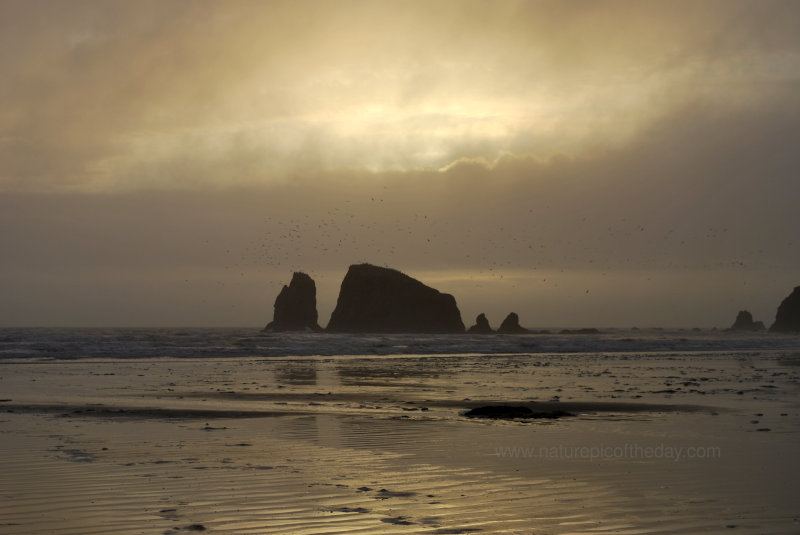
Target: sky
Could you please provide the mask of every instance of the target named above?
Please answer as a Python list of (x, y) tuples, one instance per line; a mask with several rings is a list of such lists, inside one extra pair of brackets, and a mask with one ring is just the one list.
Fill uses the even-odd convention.
[(0, 326), (262, 326), (271, 320), (274, 299), (295, 270), (309, 273), (317, 281), (320, 324), (327, 323), (348, 265), (365, 262), (396, 268), (456, 297), (465, 325), (483, 311), (495, 328), (513, 310), (528, 327), (728, 327), (743, 308), (769, 325), (780, 302), (800, 281), (800, 5), (795, 0), (657, 2), (585, 0), (388, 1), (0, 0)]

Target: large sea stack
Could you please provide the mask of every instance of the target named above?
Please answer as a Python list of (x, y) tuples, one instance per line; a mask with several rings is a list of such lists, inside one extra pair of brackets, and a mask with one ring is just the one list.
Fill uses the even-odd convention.
[(316, 307), (316, 286), (312, 278), (305, 273), (295, 272), (289, 285), (283, 287), (276, 299), (274, 306), (274, 319), (263, 330), (272, 332), (295, 331), (311, 331), (318, 332), (322, 330), (318, 323), (318, 315)]
[(729, 330), (734, 331), (758, 331), (766, 329), (764, 323), (760, 321), (754, 321), (752, 315), (749, 311), (743, 310), (738, 312), (738, 314), (734, 323)]
[(770, 332), (800, 332), (800, 286), (794, 288), (793, 292), (781, 302), (778, 308), (775, 321), (770, 328)]
[(440, 292), (396, 270), (365, 264), (351, 265), (342, 283), (336, 306), (326, 330), (333, 332), (362, 333), (366, 332), (383, 333), (463, 333), (465, 329), (454, 296)]

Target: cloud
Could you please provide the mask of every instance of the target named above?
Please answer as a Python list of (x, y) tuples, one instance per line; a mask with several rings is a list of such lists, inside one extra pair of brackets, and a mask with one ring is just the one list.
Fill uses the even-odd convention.
[[(87, 194), (7, 194), (0, 196), (0, 247), (5, 253), (3, 294), (9, 296), (0, 313), (3, 323), (46, 316), (57, 325), (63, 307), (52, 302), (67, 300), (84, 309), (85, 322), (114, 317), (117, 324), (173, 324), (182, 309), (187, 323), (211, 324), (215, 309), (231, 324), (267, 321), (258, 307), (268, 311), (275, 294), (294, 269), (308, 271), (318, 280), (322, 316), (331, 309), (342, 276), (348, 264), (367, 261), (403, 269), (455, 294), (467, 319), (484, 310), (496, 319), (508, 307), (543, 326), (605, 321), (625, 324), (650, 318), (650, 324), (723, 325), (731, 312), (748, 306), (765, 319), (787, 288), (795, 286), (800, 256), (795, 230), (800, 224), (796, 170), (800, 161), (793, 145), (800, 127), (800, 109), (788, 105), (789, 87), (786, 95), (771, 96), (772, 103), (721, 109), (700, 101), (662, 118), (639, 133), (636, 143), (587, 155), (545, 158), (508, 154), (494, 161), (461, 158), (446, 170), (376, 171), (344, 170), (299, 174), (289, 181), (203, 190), (178, 189)], [(601, 313), (618, 295), (616, 316)], [(214, 174), (223, 167), (196, 166), (194, 171)], [(136, 308), (125, 304), (135, 294)]]
[[(221, 186), (282, 180), (295, 174), (353, 167), (376, 171), (439, 168), (461, 157), (493, 159), (506, 152), (547, 157), (562, 151), (574, 155), (597, 146), (613, 147), (627, 142), (642, 127), (699, 96), (727, 102), (755, 99), (769, 86), (796, 79), (799, 67), (795, 2), (686, 2), (677, 6), (635, 2), (416, 2), (275, 2), (235, 1), (227, 3), (87, 1), (64, 3), (10, 0), (2, 4), (0, 67), (4, 75), (0, 95), (6, 104), (0, 115), (0, 185), (5, 191), (96, 190)], [(202, 167), (210, 167), (216, 177), (202, 178)]]

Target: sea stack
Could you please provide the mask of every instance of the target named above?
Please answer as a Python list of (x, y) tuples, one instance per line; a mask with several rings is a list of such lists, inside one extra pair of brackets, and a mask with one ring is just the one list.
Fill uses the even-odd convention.
[(283, 287), (275, 301), (273, 321), (268, 324), (264, 330), (270, 332), (299, 331), (309, 331), (318, 332), (322, 330), (318, 323), (318, 315), (316, 307), (316, 286), (312, 278), (303, 272), (295, 272), (289, 285)]
[(800, 286), (796, 286), (790, 295), (783, 300), (778, 308), (775, 321), (770, 328), (770, 332), (800, 332)]
[(751, 313), (746, 310), (738, 311), (738, 314), (734, 323), (729, 330), (734, 331), (758, 331), (766, 329), (764, 323), (760, 321), (754, 321)]
[(523, 334), (529, 332), (528, 330), (520, 326), (519, 322), (519, 318), (517, 314), (512, 311), (503, 321), (500, 327), (497, 332), (503, 334)]
[(471, 326), (467, 331), (467, 333), (474, 334), (490, 334), (495, 332), (490, 326), (487, 318), (484, 313), (481, 313), (477, 316), (475, 325)]
[(421, 282), (396, 270), (367, 264), (351, 265), (341, 285), (339, 297), (327, 328), (330, 332), (366, 333), (464, 333), (464, 326), (454, 297), (427, 286)]

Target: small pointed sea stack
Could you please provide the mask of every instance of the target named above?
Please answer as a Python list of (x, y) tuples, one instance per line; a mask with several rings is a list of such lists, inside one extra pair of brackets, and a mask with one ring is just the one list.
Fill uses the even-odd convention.
[(512, 311), (503, 321), (500, 327), (497, 332), (503, 334), (523, 334), (529, 332), (528, 330), (520, 326), (519, 322), (519, 318), (517, 314)]
[(734, 323), (729, 330), (734, 331), (758, 331), (766, 329), (764, 323), (760, 321), (754, 321), (751, 313), (746, 310), (741, 310), (738, 314)]
[(316, 286), (312, 278), (303, 272), (295, 272), (289, 285), (283, 287), (275, 301), (273, 321), (268, 324), (264, 330), (271, 332), (296, 331), (309, 331), (318, 332), (322, 330), (318, 323), (318, 315), (316, 307)]
[(778, 308), (775, 321), (770, 328), (770, 332), (800, 332), (800, 286), (796, 286), (790, 295), (783, 300)]
[(477, 316), (475, 325), (471, 326), (467, 331), (467, 333), (472, 334), (491, 334), (495, 332), (490, 326), (487, 318), (484, 313), (481, 313)]

